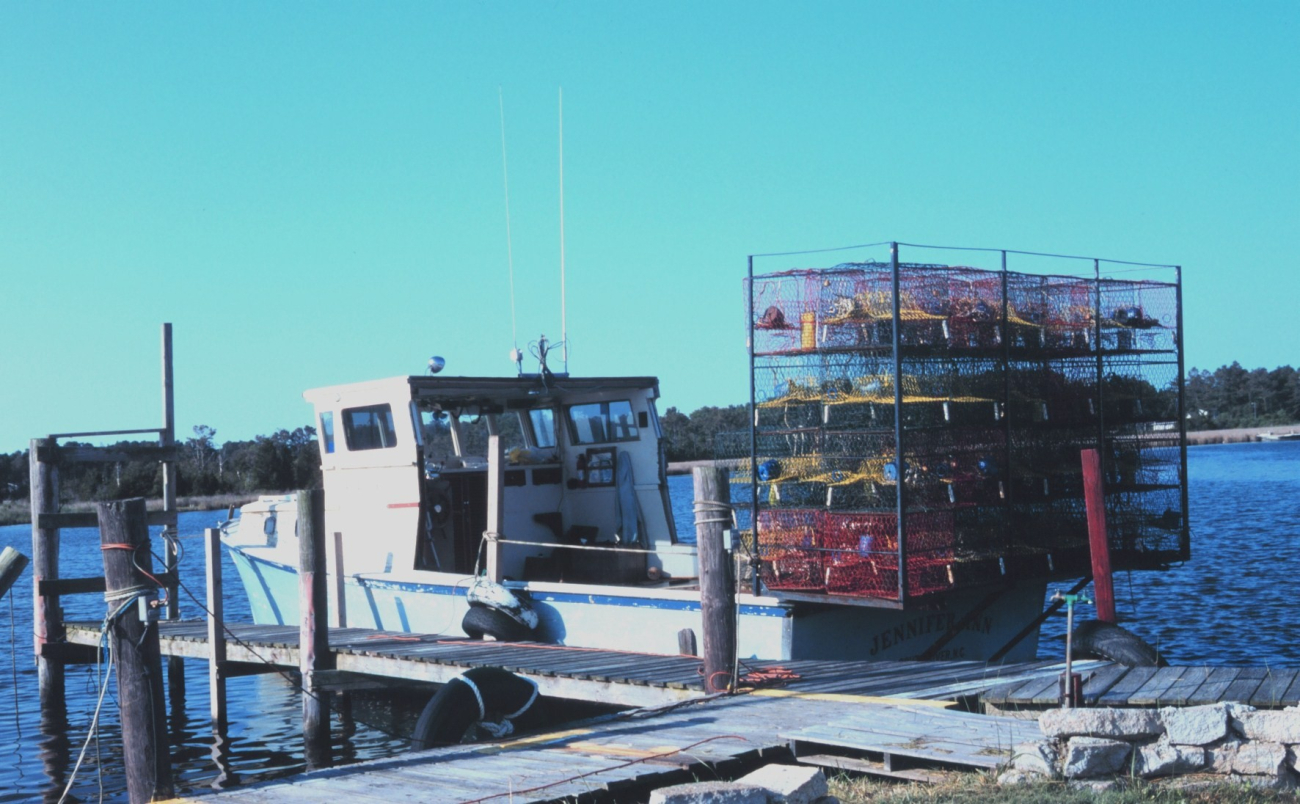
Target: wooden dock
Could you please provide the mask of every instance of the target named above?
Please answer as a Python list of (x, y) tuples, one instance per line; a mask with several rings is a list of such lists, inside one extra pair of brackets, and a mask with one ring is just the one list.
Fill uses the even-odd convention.
[(344, 798), (357, 801), (513, 802), (634, 799), (647, 788), (697, 779), (722, 778), (760, 762), (782, 760), (849, 769), (906, 780), (930, 781), (945, 769), (991, 769), (1010, 760), (1013, 745), (1040, 737), (1036, 722), (948, 711), (945, 704), (879, 700), (829, 694), (785, 696), (743, 695), (687, 703), (659, 713), (633, 712), (594, 724), (503, 742), (448, 747), (311, 773), (304, 776), (207, 795), (190, 800), (231, 802), (316, 801)]
[[(1253, 668), (1194, 666), (1154, 668), (1130, 668), (1115, 664), (1107, 664), (1084, 672), (1083, 694), (1086, 705), (1112, 707), (1188, 706), (1231, 701), (1241, 702), (1260, 708), (1278, 708), (1300, 704), (1300, 670), (1293, 668)], [(982, 693), (982, 701), (1001, 708), (1056, 706), (1058, 688), (1044, 679), (1017, 684), (1007, 683)]]
[[(691, 656), (651, 654), (571, 647), (537, 643), (501, 643), (355, 628), (329, 628), (329, 650), (336, 669), (317, 672), (316, 686), (322, 689), (351, 689), (405, 682), (446, 683), (468, 669), (481, 666), (498, 666), (537, 681), (541, 695), (638, 707), (658, 706), (705, 697), (701, 658)], [(1060, 673), (1061, 663), (1039, 662), (995, 665), (974, 661), (919, 662), (744, 661), (741, 668), (742, 685), (776, 687), (788, 692), (928, 699), (955, 699), (977, 695), (998, 686), (1044, 685)], [(227, 624), (226, 659), (232, 675), (256, 671), (295, 670), (299, 667), (299, 629), (289, 626)], [(208, 661), (210, 653), (206, 620), (159, 622), (161, 655)], [(70, 644), (93, 647), (99, 642), (99, 622), (68, 622), (66, 639)], [(1077, 667), (1087, 671), (1107, 664), (1099, 662), (1078, 662)]]

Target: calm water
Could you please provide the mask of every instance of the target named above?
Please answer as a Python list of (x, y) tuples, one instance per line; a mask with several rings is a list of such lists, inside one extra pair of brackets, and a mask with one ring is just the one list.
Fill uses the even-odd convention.
[[(1194, 559), (1168, 572), (1121, 575), (1115, 581), (1120, 612), (1127, 625), (1167, 651), (1175, 662), (1300, 666), (1300, 646), (1290, 635), (1300, 632), (1300, 609), (1291, 598), (1300, 562), (1300, 443), (1201, 446), (1189, 450)], [(217, 746), (209, 726), (205, 663), (186, 662), (188, 686), (183, 702), (170, 699), (173, 762), (180, 792), (295, 773), (304, 768), (300, 736), (300, 702), (291, 682), (275, 674), (230, 679), (228, 685), (231, 725), (224, 745)], [(67, 721), (41, 724), (32, 654), (30, 573), (25, 575), (0, 605), (0, 626), (8, 619), (11, 627), (0, 631), (0, 802), (58, 799), (87, 733), (99, 687), (95, 666), (71, 666), (67, 672)], [(375, 695), (356, 699), (353, 723), (334, 722), (334, 754), (339, 762), (390, 755), (404, 749), (422, 698)], [(101, 764), (104, 801), (125, 801), (116, 703), (111, 685), (103, 707), (98, 755), (92, 742), (72, 791), (79, 800), (98, 800)], [(220, 513), (182, 513), (179, 528), (190, 556), (182, 562), (182, 582), (201, 599), (204, 587), (200, 534)], [(63, 535), (63, 565), (65, 577), (100, 574), (97, 530), (68, 530)], [(669, 478), (679, 534), (693, 533), (690, 476)], [(97, 619), (103, 616), (103, 601), (95, 594), (64, 599), (68, 619)], [(1050, 658), (1062, 654), (1063, 621), (1047, 623), (1039, 654)], [(30, 556), (30, 527), (0, 527), (0, 548), (10, 545)], [(231, 620), (248, 620), (248, 607), (237, 582), (226, 588), (226, 613)], [(182, 592), (182, 616), (199, 617), (200, 609)], [(234, 567), (225, 559), (226, 578), (236, 579)]]

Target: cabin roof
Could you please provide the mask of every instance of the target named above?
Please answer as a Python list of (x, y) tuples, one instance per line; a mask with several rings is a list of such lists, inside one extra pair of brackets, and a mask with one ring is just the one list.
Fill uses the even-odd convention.
[(629, 377), (580, 377), (549, 375), (544, 379), (539, 375), (524, 375), (517, 377), (478, 377), (414, 375), (311, 389), (303, 394), (312, 403), (379, 392), (394, 393), (399, 386), (406, 385), (413, 399), (497, 399), (514, 397), (532, 400), (561, 400), (574, 395), (623, 390), (650, 390), (657, 398), (658, 378), (649, 376)]

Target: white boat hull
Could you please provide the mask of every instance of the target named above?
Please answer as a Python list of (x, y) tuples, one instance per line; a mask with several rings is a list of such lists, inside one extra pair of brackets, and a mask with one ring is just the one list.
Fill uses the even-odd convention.
[[(974, 590), (937, 601), (933, 610), (900, 610), (853, 605), (798, 604), (762, 596), (738, 595), (739, 618), (738, 645), (741, 658), (777, 659), (899, 660), (917, 658), (986, 597), (989, 590)], [(678, 632), (686, 628), (702, 634), (698, 591), (561, 583), (510, 583), (512, 589), (526, 589), (540, 620), (534, 640), (562, 645), (665, 654), (678, 653)], [(349, 575), (344, 579), (346, 626), (463, 637), (460, 623), (468, 607), (465, 596), (472, 577), (427, 573)], [(931, 658), (939, 659), (988, 660), (1042, 611), (1045, 581), (1013, 587), (969, 623)], [(248, 595), (254, 621), (260, 624), (292, 624), (298, 622), (298, 572), (282, 550), (231, 544), (231, 553)], [(1037, 655), (1038, 637), (1036, 629), (1004, 657), (1009, 661), (1033, 660)], [(331, 612), (337, 611), (335, 578), (329, 578)]]

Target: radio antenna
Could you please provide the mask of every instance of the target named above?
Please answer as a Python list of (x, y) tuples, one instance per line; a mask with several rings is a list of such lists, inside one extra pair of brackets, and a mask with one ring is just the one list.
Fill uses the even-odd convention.
[(515, 296), (510, 213), (508, 182), (508, 169), (505, 128), (503, 94), (502, 89), (499, 85), (499, 103), (501, 134), (506, 225), (511, 315), (512, 329), (512, 349), (511, 356), (520, 367), (523, 355), (518, 348), (515, 301)]
[(563, 92), (560, 86), (559, 91), (559, 196), (560, 252), (561, 304), (562, 325), (561, 342), (563, 350), (564, 373), (568, 373), (568, 359), (567, 322), (565, 276), (565, 241), (564, 208), (563, 131)]

